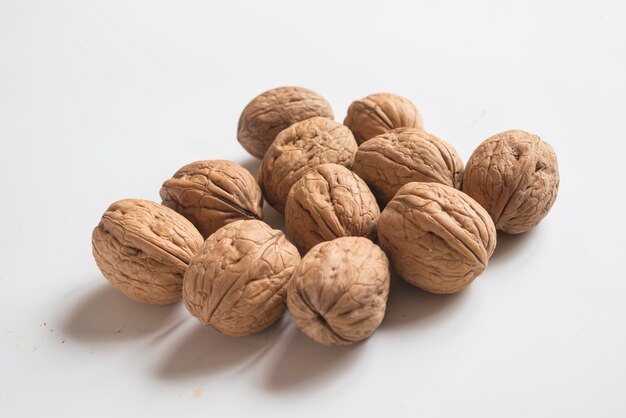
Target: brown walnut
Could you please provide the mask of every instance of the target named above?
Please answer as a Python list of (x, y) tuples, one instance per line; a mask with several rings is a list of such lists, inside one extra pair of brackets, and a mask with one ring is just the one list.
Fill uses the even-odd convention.
[(352, 168), (370, 187), (383, 208), (402, 186), (410, 182), (434, 182), (443, 184), (460, 189), (463, 170), (463, 162), (452, 145), (430, 134), (416, 128), (399, 128), (375, 137), (360, 145), (355, 157), (355, 161)]
[(463, 191), (468, 194), (484, 207), (491, 216), (498, 230), (513, 234), (523, 233), (535, 227), (549, 212), (557, 196), (560, 181), (556, 154), (550, 145), (535, 135), (519, 130), (511, 130), (494, 135), (483, 142), (474, 152), (467, 163), (463, 183)]
[(160, 195), (163, 200), (162, 204), (175, 210), (184, 216), (196, 226), (205, 239), (221, 227), (236, 220), (249, 219), (263, 219), (263, 196), (254, 176), (243, 167), (233, 162), (221, 160), (199, 161), (186, 165), (176, 172), (173, 177), (165, 182), (160, 191)]
[(354, 156), (358, 147), (350, 130), (343, 125), (333, 120), (322, 117), (315, 117), (294, 124), (280, 133), (267, 151), (259, 170), (258, 179), (266, 201), (278, 211), (283, 213), (288, 194), (293, 184), (305, 174), (320, 164), (333, 163), (350, 168), (354, 160)]
[(290, 314), (297, 326), (307, 335), (319, 343), (332, 346), (350, 344), (367, 338), (377, 329), (384, 317), (389, 288), (390, 275), (388, 260), (383, 251), (368, 239), (360, 237), (343, 237), (316, 245), (304, 256), (289, 285), (287, 302)]
[(375, 197), (370, 191), (366, 183), (355, 174), (343, 166), (335, 164), (324, 164), (318, 166), (312, 171), (305, 175), (293, 185), (289, 193), (285, 209), (285, 228), (287, 234), (299, 250), (304, 253), (318, 243), (345, 236), (361, 236), (371, 238), (375, 235), (376, 224), (380, 213)]
[(405, 127), (423, 129), (423, 123), (419, 112), (413, 103), (407, 99), (399, 95), (388, 93), (378, 93), (369, 95), (362, 99), (353, 102), (349, 108), (344, 123), (347, 126), (351, 129), (359, 145), (376, 136), (387, 132), (396, 128)]
[(281, 231), (273, 229), (265, 223), (255, 220), (243, 220), (231, 223), (221, 228), (207, 239), (199, 252), (192, 260), (184, 278), (183, 293), (184, 304), (189, 312), (203, 323), (231, 336), (244, 336), (259, 332), (271, 325), (282, 315), (286, 307), (286, 286), (300, 261), (300, 256), (296, 248), (287, 240)]
[(295, 123), (316, 116), (327, 117), (333, 119), (334, 115), (331, 106), (323, 97), (311, 90), (300, 87), (279, 87), (265, 92), (254, 98), (243, 111), (240, 117), (237, 130), (237, 137), (242, 146), (252, 155), (258, 158), (262, 158), (278, 133)]
[(189, 221), (171, 209), (150, 201), (138, 199), (126, 199), (115, 202), (107, 209), (92, 235), (92, 248), (95, 261), (104, 276), (114, 288), (136, 301), (153, 304), (168, 304), (180, 299), (184, 273), (191, 259), (203, 242), (201, 235)]
[(412, 182), (402, 187), (381, 213), (377, 229), (379, 242), (389, 257), (393, 269), (406, 281), (429, 292), (443, 294), (457, 292), (469, 286), (474, 279), (484, 271), (496, 245), (496, 232), (495, 227), (488, 213), (473, 199), (460, 191), (442, 184)]

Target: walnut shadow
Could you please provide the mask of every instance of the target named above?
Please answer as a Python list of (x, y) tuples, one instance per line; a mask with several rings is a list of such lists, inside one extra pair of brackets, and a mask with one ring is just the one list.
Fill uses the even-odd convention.
[(520, 256), (520, 247), (530, 245), (533, 241), (539, 237), (540, 233), (536, 228), (534, 228), (529, 231), (521, 234), (509, 234), (499, 231), (498, 230), (496, 247), (492, 256), (489, 261), (491, 263), (501, 262), (511, 258), (516, 255)]
[(384, 331), (394, 330), (406, 326), (414, 326), (420, 323), (426, 324), (436, 319), (436, 317), (452, 313), (461, 306), (469, 295), (470, 289), (466, 289), (455, 294), (443, 295), (432, 294), (422, 290), (406, 282), (396, 275), (392, 275), (389, 298), (387, 304), (387, 308), (384, 319), (379, 330)]
[(181, 335), (175, 347), (169, 351), (165, 358), (161, 358), (159, 364), (154, 371), (155, 377), (168, 381), (183, 380), (198, 376), (206, 377), (220, 373), (227, 369), (237, 368), (242, 370), (252, 366), (269, 351), (273, 344), (279, 339), (279, 335), (286, 326), (284, 317), (261, 333), (239, 338), (229, 337), (201, 324), (193, 318), (187, 318), (186, 323), (193, 323), (186, 335)]
[(247, 157), (244, 161), (240, 163), (240, 165), (247, 169), (256, 179), (260, 167), (262, 161), (263, 160), (252, 157)]
[(316, 386), (322, 386), (329, 380), (336, 379), (338, 374), (344, 372), (354, 366), (359, 355), (362, 351), (367, 340), (350, 346), (328, 347), (315, 342), (302, 333), (295, 325), (291, 324), (288, 330), (283, 337), (286, 341), (282, 352), (273, 358), (274, 362), (270, 367), (262, 384), (263, 389), (269, 392), (304, 391)]
[(284, 230), (285, 226), (284, 215), (274, 209), (266, 202), (264, 202), (263, 212), (264, 216), (263, 221), (275, 229)]
[[(284, 230), (285, 223), (284, 222), (284, 216), (273, 208), (264, 200), (263, 211), (263, 221), (275, 229)], [(240, 164), (245, 168), (256, 178), (258, 172), (261, 165), (262, 160), (251, 157), (249, 157)]]
[(81, 293), (78, 299), (71, 306), (62, 324), (62, 330), (67, 337), (81, 342), (112, 342), (135, 339), (158, 333), (162, 334), (170, 332), (177, 324), (173, 322), (177, 311), (182, 308), (179, 303), (159, 306), (143, 304), (132, 300), (115, 290), (109, 285), (102, 283), (85, 293)]

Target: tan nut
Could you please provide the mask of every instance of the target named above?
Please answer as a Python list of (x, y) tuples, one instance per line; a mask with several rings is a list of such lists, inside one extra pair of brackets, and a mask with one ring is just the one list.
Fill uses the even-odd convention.
[(253, 175), (248, 172), (245, 168), (233, 162), (221, 160), (211, 160), (209, 161), (199, 161), (186, 165), (176, 172), (173, 177), (165, 182), (160, 191), (160, 195), (163, 200), (162, 204), (175, 210), (184, 216), (196, 226), (205, 239), (221, 227), (236, 220), (251, 219), (263, 219), (263, 198), (260, 188)]
[(284, 212), (285, 205), (289, 191), (295, 182), (299, 180), (302, 176), (320, 164), (333, 163), (350, 168), (354, 160), (354, 155), (358, 147), (350, 130), (339, 123), (330, 119), (321, 117), (316, 117), (294, 124), (280, 133), (267, 151), (258, 173), (258, 180), (266, 200), (272, 206), (279, 212)]
[(232, 336), (244, 336), (259, 332), (271, 325), (282, 315), (286, 307), (286, 286), (300, 261), (300, 257), (296, 248), (288, 242), (281, 231), (273, 229), (263, 222), (255, 220), (244, 220), (231, 223), (220, 229), (207, 239), (199, 252), (192, 260), (184, 278), (183, 297), (187, 310), (204, 324), (212, 327), (225, 334)]
[(390, 93), (380, 93), (369, 95), (362, 99), (353, 102), (349, 108), (344, 123), (347, 126), (351, 129), (359, 145), (376, 136), (387, 132), (396, 128), (405, 127), (423, 129), (423, 123), (419, 112), (413, 103), (404, 97)]
[(288, 296), (287, 301), (290, 314), (297, 325), (304, 333), (319, 343), (326, 345), (347, 345), (367, 338), (377, 329), (384, 317), (389, 288), (390, 275), (388, 260), (382, 250), (368, 239), (359, 237), (343, 237), (330, 241), (321, 243), (312, 248), (303, 258), (294, 275), (288, 288)]
[(355, 157), (355, 161), (352, 168), (369, 186), (378, 199), (382, 208), (388, 203), (402, 186), (410, 182), (434, 182), (443, 184), (460, 189), (463, 170), (463, 162), (452, 145), (430, 134), (416, 128), (399, 128), (375, 137), (360, 145)]
[(429, 292), (443, 294), (457, 292), (467, 287), (485, 269), (496, 245), (496, 232), (494, 224), (486, 211), (469, 196), (451, 187), (435, 183), (414, 183), (404, 185), (381, 213), (377, 229), (379, 242), (389, 258), (393, 269), (406, 281)]
[(330, 105), (323, 97), (311, 90), (300, 87), (279, 87), (265, 92), (254, 98), (243, 111), (240, 117), (237, 130), (237, 137), (242, 146), (252, 155), (258, 158), (262, 158), (269, 147), (279, 133), (294, 123), (316, 116), (327, 117), (333, 119), (334, 115)]
[(557, 158), (553, 148), (537, 136), (524, 131), (513, 130), (500, 133), (485, 140), (474, 152), (468, 161), (464, 176), (462, 189), (484, 207), (491, 216), (498, 230), (513, 234), (523, 233), (535, 227), (549, 212), (556, 199), (560, 182)]
[(375, 197), (370, 191), (366, 183), (355, 174), (343, 166), (335, 164), (324, 164), (318, 166), (295, 183), (291, 189), (287, 201), (285, 211), (285, 226), (287, 234), (299, 250), (304, 253), (318, 243), (345, 236), (360, 236), (374, 238), (376, 225), (380, 212)]
[(92, 248), (95, 261), (104, 276), (114, 288), (136, 301), (153, 304), (168, 304), (180, 299), (184, 273), (191, 259), (203, 242), (201, 235), (189, 221), (171, 209), (150, 201), (137, 199), (126, 199), (115, 202), (107, 209), (92, 235)]

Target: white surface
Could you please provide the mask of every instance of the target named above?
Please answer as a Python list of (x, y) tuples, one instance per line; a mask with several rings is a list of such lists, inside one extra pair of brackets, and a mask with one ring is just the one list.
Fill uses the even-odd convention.
[[(0, 13), (0, 417), (40, 416), (343, 416), (506, 417), (625, 417), (626, 370), (624, 240), (625, 229), (623, 176), (626, 81), (626, 2), (609, 2), (371, 2), (242, 3), (238, 5), (203, 2), (30, 2), (1, 0)], [(394, 281), (387, 316), (379, 331), (367, 342), (339, 350), (320, 347), (299, 333), (288, 317), (265, 333), (246, 339), (229, 339), (200, 326), (180, 305), (153, 308), (131, 302), (110, 289), (91, 259), (90, 234), (109, 202), (130, 196), (157, 200), (160, 184), (182, 165), (198, 159), (230, 158), (254, 169), (259, 165), (236, 143), (235, 132), (240, 110), (259, 92), (280, 85), (305, 85), (328, 97), (341, 121), (350, 102), (371, 92), (394, 91), (411, 98), (421, 110), (428, 130), (453, 143), (466, 160), (478, 142), (501, 130), (518, 128), (536, 132), (556, 148), (561, 168), (561, 190), (552, 212), (536, 230), (520, 237), (501, 237), (489, 269), (466, 291), (451, 297), (432, 296)], [(268, 208), (268, 220), (276, 226), (278, 218)]]

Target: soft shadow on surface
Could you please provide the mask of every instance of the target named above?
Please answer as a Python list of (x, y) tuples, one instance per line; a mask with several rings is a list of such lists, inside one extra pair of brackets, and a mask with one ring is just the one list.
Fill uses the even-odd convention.
[(497, 262), (504, 261), (520, 251), (520, 247), (530, 245), (536, 237), (540, 235), (536, 228), (521, 234), (509, 234), (502, 232), (497, 232), (497, 241), (495, 250), (489, 262)]
[(86, 293), (82, 293), (77, 301), (67, 301), (71, 306), (62, 327), (64, 333), (70, 338), (86, 342), (127, 340), (144, 336), (160, 331), (164, 331), (166, 325), (180, 307), (178, 303), (161, 306), (143, 304), (132, 300), (103, 283)]
[(190, 318), (193, 323), (186, 335), (181, 335), (180, 340), (173, 349), (169, 351), (156, 367), (155, 372), (156, 377), (165, 380), (182, 380), (196, 376), (209, 376), (229, 368), (239, 367), (244, 368), (253, 364), (264, 355), (279, 338), (281, 333), (285, 326), (284, 318), (261, 333), (245, 337), (230, 337), (203, 325), (194, 319)]
[(263, 213), (264, 213), (264, 217), (263, 221), (265, 222), (273, 228), (276, 229), (284, 230), (285, 224), (284, 219), (284, 215), (280, 213), (274, 209), (266, 202), (264, 202)]
[(262, 160), (249, 156), (244, 159), (240, 164), (241, 165), (245, 168), (256, 178)]
[(435, 317), (453, 311), (454, 307), (462, 303), (470, 291), (470, 288), (457, 293), (448, 295), (438, 295), (429, 293), (409, 284), (396, 275), (392, 275), (389, 298), (387, 304), (387, 310), (383, 321), (380, 328), (382, 330), (393, 330), (403, 326), (413, 326), (421, 322), (426, 322), (431, 320)]
[(340, 373), (354, 364), (367, 341), (348, 346), (331, 347), (323, 346), (304, 335), (293, 323), (283, 337), (286, 341), (282, 353), (272, 359), (274, 362), (268, 371), (263, 386), (267, 391), (278, 391), (301, 390), (314, 386), (323, 384), (327, 381), (335, 378)]

